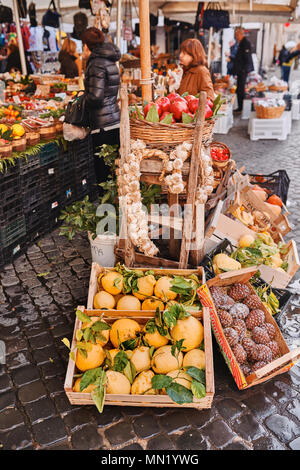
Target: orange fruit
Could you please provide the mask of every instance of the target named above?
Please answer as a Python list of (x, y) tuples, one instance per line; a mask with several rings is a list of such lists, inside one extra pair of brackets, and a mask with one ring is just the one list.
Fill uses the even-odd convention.
[(88, 357), (85, 357), (79, 349), (78, 349), (75, 363), (78, 369), (83, 372), (87, 370), (99, 367), (103, 363), (106, 356), (104, 351), (101, 345), (97, 344), (88, 343), (90, 346), (90, 350), (86, 352)]

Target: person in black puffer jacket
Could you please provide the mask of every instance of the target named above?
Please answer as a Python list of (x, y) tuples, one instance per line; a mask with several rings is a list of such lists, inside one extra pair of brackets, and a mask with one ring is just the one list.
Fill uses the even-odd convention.
[[(95, 151), (104, 144), (115, 145), (120, 145), (119, 131), (120, 121), (120, 110), (117, 99), (120, 83), (120, 77), (119, 70), (116, 63), (120, 59), (121, 55), (119, 49), (112, 43), (106, 42), (103, 32), (94, 27), (85, 30), (81, 37), (84, 47), (84, 54), (90, 53), (86, 66), (84, 86), (85, 84), (85, 101), (89, 116), (89, 121), (92, 132), (94, 148)], [(105, 166), (103, 160), (96, 156), (95, 159), (95, 168), (98, 183), (105, 181), (109, 172), (109, 168)]]

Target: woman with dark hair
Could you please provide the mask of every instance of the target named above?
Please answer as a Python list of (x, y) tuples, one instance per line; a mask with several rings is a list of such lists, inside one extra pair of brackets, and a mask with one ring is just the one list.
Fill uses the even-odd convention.
[(197, 39), (191, 39), (184, 40), (180, 47), (180, 55), (179, 57), (180, 63), (183, 67), (183, 74), (180, 86), (178, 92), (181, 95), (186, 92), (192, 95), (197, 95), (200, 91), (204, 91), (207, 93), (207, 97), (214, 101), (214, 91), (210, 73), (207, 66), (207, 60), (205, 52), (201, 42)]
[[(19, 49), (17, 45), (13, 44), (9, 44), (7, 50), (7, 57), (6, 72), (17, 71), (22, 72), (21, 62)], [(33, 72), (30, 64), (27, 59), (28, 58), (25, 58), (27, 71), (27, 74), (32, 74)]]
[[(94, 149), (104, 144), (114, 145), (115, 144), (120, 144), (119, 135), (120, 113), (120, 109), (117, 102), (117, 98), (120, 82), (119, 70), (116, 63), (120, 59), (121, 55), (117, 46), (110, 42), (106, 42), (104, 35), (99, 29), (92, 27), (85, 30), (82, 34), (81, 39), (84, 45), (83, 56), (89, 55), (86, 66), (84, 86), (85, 84), (85, 102), (89, 118), (89, 124), (92, 130)], [(97, 157), (95, 161), (97, 181), (101, 182), (105, 180), (108, 174), (109, 169), (104, 165), (103, 160)]]
[(76, 51), (76, 43), (70, 39), (66, 38), (63, 43), (59, 54), (58, 59), (60, 63), (60, 73), (64, 75), (67, 78), (73, 78), (81, 76), (81, 62), (79, 56)]

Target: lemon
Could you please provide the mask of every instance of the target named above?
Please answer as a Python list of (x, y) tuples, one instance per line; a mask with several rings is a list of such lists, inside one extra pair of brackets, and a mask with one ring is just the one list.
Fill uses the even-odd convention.
[[(96, 385), (94, 384), (90, 384), (84, 389), (83, 390), (81, 393), (91, 393), (96, 387)], [(73, 387), (73, 391), (76, 392), (80, 392), (80, 384), (81, 378), (78, 378), (75, 383)]]
[(189, 389), (191, 389), (191, 387), (192, 377), (187, 374), (187, 373), (181, 370), (177, 369), (178, 370), (174, 370), (166, 374), (168, 376), (172, 377), (174, 382), (183, 386)]
[(117, 310), (141, 310), (141, 304), (139, 300), (134, 296), (130, 295), (126, 295), (122, 297), (121, 297), (118, 302), (117, 305)]
[(15, 136), (21, 137), (22, 136), (25, 134), (25, 130), (22, 125), (18, 124), (14, 124), (11, 128), (12, 132), (12, 135)]
[(155, 373), (160, 374), (166, 374), (174, 370), (179, 369), (182, 365), (183, 359), (183, 355), (181, 351), (177, 354), (178, 350), (174, 357), (172, 354), (172, 348), (169, 344), (161, 347), (156, 350), (152, 358), (151, 366)]
[(90, 346), (90, 350), (86, 351), (87, 355), (87, 357), (84, 356), (80, 350), (78, 348), (76, 360), (75, 362), (78, 369), (83, 372), (87, 370), (99, 367), (103, 362), (105, 358), (105, 353), (101, 345), (97, 344), (88, 343)]
[(155, 277), (152, 275), (148, 275), (143, 277), (142, 277), (137, 280), (137, 286), (138, 290), (137, 292), (133, 292), (133, 295), (137, 297), (138, 299), (143, 300), (147, 297), (149, 297), (153, 295), (153, 293), (154, 287), (156, 283)]
[(178, 296), (175, 292), (171, 291), (171, 286), (172, 278), (171, 278), (167, 276), (162, 276), (157, 282), (154, 290), (155, 296), (164, 301), (173, 300)]
[(151, 380), (155, 375), (152, 370), (148, 370), (140, 373), (135, 379), (131, 387), (131, 394), (140, 395), (153, 395), (158, 393), (157, 390), (152, 389), (152, 384)]
[(123, 288), (123, 276), (119, 273), (114, 271), (110, 271), (101, 278), (101, 281), (103, 289), (109, 293), (113, 295), (116, 295), (121, 293)]
[(118, 348), (119, 344), (127, 340), (136, 338), (137, 333), (139, 333), (141, 329), (139, 324), (135, 320), (123, 318), (114, 322), (110, 331), (110, 340), (114, 347)]
[(106, 387), (106, 393), (109, 394), (130, 394), (131, 386), (129, 381), (126, 376), (119, 372), (115, 371), (108, 370), (106, 373), (107, 382)]
[(145, 340), (150, 347), (154, 346), (152, 347), (158, 348), (167, 344), (168, 344), (168, 339), (164, 336), (162, 336), (157, 330), (153, 333), (146, 333), (144, 337)]
[(139, 373), (143, 371), (149, 370), (151, 365), (150, 352), (150, 347), (141, 346), (135, 349), (134, 349), (130, 359), (132, 364), (133, 364), (137, 373)]
[(105, 291), (100, 291), (95, 295), (94, 300), (94, 308), (96, 309), (100, 309), (104, 308), (109, 309), (113, 309), (115, 306), (115, 300), (113, 296), (109, 293)]
[(200, 321), (191, 315), (190, 316), (181, 320), (178, 320), (174, 328), (172, 328), (170, 332), (171, 336), (174, 341), (178, 341), (184, 339), (182, 346), (185, 347), (184, 352), (187, 352), (200, 346), (204, 337), (204, 330), (202, 325)]
[(191, 350), (185, 354), (183, 361), (183, 368), (192, 367), (196, 367), (200, 369), (205, 369), (205, 352), (199, 349), (193, 349)]
[(142, 310), (151, 310), (156, 311), (157, 308), (162, 311), (164, 310), (164, 304), (162, 301), (151, 298), (150, 299), (146, 299), (142, 304)]
[(4, 124), (0, 124), (0, 132), (3, 133), (7, 131), (8, 129), (8, 127)]
[[(104, 346), (109, 340), (109, 330), (102, 330), (101, 333), (102, 337), (103, 335), (105, 339), (106, 340), (96, 339), (96, 343), (102, 346)], [(91, 321), (90, 322), (86, 322), (82, 324), (82, 330), (83, 330), (92, 326), (95, 322), (100, 321), (104, 323), (106, 322), (104, 320), (99, 318), (100, 317), (91, 317)]]

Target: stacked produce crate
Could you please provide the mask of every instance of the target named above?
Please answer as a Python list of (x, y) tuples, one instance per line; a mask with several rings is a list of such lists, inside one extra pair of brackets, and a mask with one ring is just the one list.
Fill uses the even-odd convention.
[(15, 166), (9, 166), (6, 172), (0, 175), (0, 191), (2, 199), (0, 210), (0, 267), (11, 262), (15, 255), (23, 252), (26, 247), (41, 235), (48, 233), (58, 224), (61, 210), (72, 202), (82, 199), (88, 194), (92, 201), (97, 197), (97, 189), (94, 170), (94, 158), (91, 138), (88, 137), (82, 141), (70, 143), (63, 143), (49, 142), (40, 149), (24, 158), (17, 160)]

